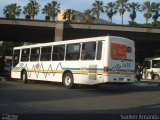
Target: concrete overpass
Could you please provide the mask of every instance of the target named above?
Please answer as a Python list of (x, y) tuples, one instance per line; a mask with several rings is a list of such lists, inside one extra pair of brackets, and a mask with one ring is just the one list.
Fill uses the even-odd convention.
[(129, 38), (135, 41), (136, 47), (139, 52), (144, 54), (141, 56), (146, 56), (144, 52), (148, 50), (147, 54), (154, 49), (160, 48), (159, 43), (160, 45), (160, 28), (152, 28), (140, 27), (121, 25), (101, 24), (92, 24), (76, 23), (58, 22), (54, 22), (38, 20), (25, 20), (23, 19), (9, 20), (2, 18), (0, 18), (0, 41), (5, 41), (26, 42), (46, 42), (57, 41), (73, 39), (79, 38), (92, 37), (108, 35), (119, 36)]

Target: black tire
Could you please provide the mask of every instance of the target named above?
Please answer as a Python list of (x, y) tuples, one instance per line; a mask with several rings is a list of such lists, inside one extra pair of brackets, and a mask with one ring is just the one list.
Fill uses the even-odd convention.
[(26, 70), (25, 72), (24, 70), (21, 75), (21, 79), (24, 83), (28, 83), (27, 74)]
[(159, 75), (154, 75), (153, 79), (155, 80), (159, 80)]
[(72, 89), (70, 88), (74, 88), (74, 79), (72, 74), (70, 73), (65, 73), (63, 77), (63, 85), (67, 88)]

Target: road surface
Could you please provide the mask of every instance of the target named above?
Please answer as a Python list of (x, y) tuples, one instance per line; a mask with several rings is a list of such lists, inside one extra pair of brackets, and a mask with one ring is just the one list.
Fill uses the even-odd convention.
[(73, 116), (78, 115), (84, 114), (83, 115), (89, 114), (93, 115), (92, 118), (95, 114), (112, 115), (118, 115), (122, 119), (122, 115), (126, 114), (130, 115), (149, 114), (156, 114), (160, 119), (160, 86), (157, 84), (140, 83), (121, 85), (102, 85), (97, 89), (90, 88), (85, 86), (81, 86), (76, 89), (68, 89), (64, 87), (60, 84), (41, 82), (30, 82), (29, 84), (25, 84), (20, 81), (9, 81), (5, 82), (0, 82), (0, 112), (3, 119), (8, 115), (5, 114), (14, 115), (24, 115), (28, 114), (37, 115), (44, 114), (42, 115), (51, 114), (68, 114)]

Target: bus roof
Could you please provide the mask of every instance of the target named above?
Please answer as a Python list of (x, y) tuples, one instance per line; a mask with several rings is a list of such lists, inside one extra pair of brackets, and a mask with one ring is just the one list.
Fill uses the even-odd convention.
[(157, 58), (145, 58), (145, 61), (154, 60), (160, 60), (160, 57), (155, 57)]
[[(126, 40), (133, 41), (131, 40), (123, 37), (115, 36), (102, 36), (100, 37), (95, 37), (87, 38), (75, 39), (62, 41), (55, 42), (41, 43), (34, 44), (30, 45), (26, 45), (17, 47), (14, 47), (14, 49), (29, 48), (33, 47), (37, 47), (38, 45), (38, 47), (43, 46), (49, 46), (53, 45), (66, 44), (73, 43), (82, 42), (87, 42), (104, 40), (105, 42), (105, 40), (109, 40), (109, 37), (112, 38), (120, 38), (124, 40)], [(76, 42), (75, 41), (76, 39)]]

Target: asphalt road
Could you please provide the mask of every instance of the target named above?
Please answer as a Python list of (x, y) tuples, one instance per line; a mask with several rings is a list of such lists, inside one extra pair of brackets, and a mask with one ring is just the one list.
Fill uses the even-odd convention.
[(68, 89), (64, 87), (60, 84), (40, 82), (30, 82), (29, 84), (25, 84), (20, 81), (8, 81), (6, 82), (0, 82), (0, 111), (2, 119), (7, 114), (15, 115), (24, 114), (34, 114), (38, 115), (43, 114), (67, 114), (74, 115), (89, 114), (93, 115), (98, 114), (119, 115), (121, 118), (123, 114), (131, 114), (135, 115), (140, 114), (156, 114), (160, 119), (160, 85), (156, 84), (140, 83), (121, 85), (102, 85), (97, 89), (89, 88), (86, 86), (81, 86), (76, 89)]

